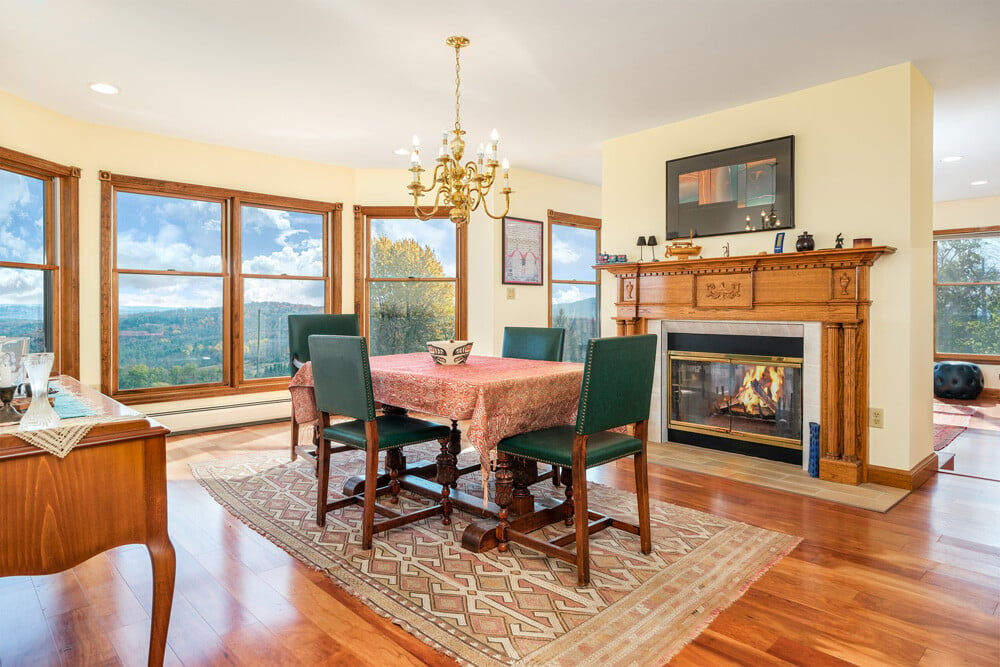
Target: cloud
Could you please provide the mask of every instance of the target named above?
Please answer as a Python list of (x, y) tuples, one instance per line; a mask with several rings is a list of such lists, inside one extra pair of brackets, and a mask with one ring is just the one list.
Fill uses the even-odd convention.
[(585, 293), (578, 287), (574, 285), (561, 285), (559, 289), (553, 292), (552, 300), (553, 304), (562, 304), (576, 302), (593, 296), (592, 289)]
[(565, 241), (557, 238), (553, 238), (552, 243), (552, 262), (555, 264), (562, 264), (569, 265), (578, 263), (581, 257), (577, 249)]
[(44, 303), (43, 272), (39, 270), (32, 270), (0, 268), (0, 303), (24, 305)]
[(299, 250), (286, 246), (267, 255), (260, 255), (246, 259), (243, 263), (243, 272), (254, 274), (280, 275), (284, 274), (291, 275), (323, 276), (323, 258), (322, 245), (320, 239), (310, 239), (302, 244), (303, 249)]

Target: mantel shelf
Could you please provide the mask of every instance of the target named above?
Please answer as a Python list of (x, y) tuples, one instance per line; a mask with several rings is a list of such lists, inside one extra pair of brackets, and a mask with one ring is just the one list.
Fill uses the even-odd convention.
[(606, 270), (615, 275), (629, 274), (634, 275), (638, 270), (643, 274), (670, 273), (690, 273), (731, 272), (743, 271), (758, 268), (763, 270), (811, 266), (870, 265), (883, 254), (891, 254), (896, 252), (896, 248), (889, 246), (872, 246), (855, 248), (826, 249), (789, 253), (764, 253), (752, 255), (690, 259), (675, 259), (654, 261), (600, 264), (592, 265), (596, 269)]

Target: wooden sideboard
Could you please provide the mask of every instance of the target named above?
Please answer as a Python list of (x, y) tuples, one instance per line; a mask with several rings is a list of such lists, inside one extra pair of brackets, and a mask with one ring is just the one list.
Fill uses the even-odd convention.
[(881, 256), (896, 252), (891, 246), (874, 246), (801, 252), (652, 262), (596, 265), (617, 277), (615, 316), (618, 336), (646, 333), (649, 320), (819, 321), (822, 325), (821, 396), (821, 443), (820, 478), (854, 485), (867, 481), (868, 453), (867, 427), (869, 362), (868, 337), (870, 267)]
[(168, 429), (64, 375), (57, 379), (62, 390), (76, 395), (90, 405), (98, 407), (98, 415), (114, 420), (96, 424), (78, 445), (62, 459), (30, 445), (9, 432), (0, 434), (0, 576), (51, 574), (73, 567), (101, 552), (126, 544), (145, 544), (150, 555), (153, 575), (153, 602), (148, 665), (162, 665), (174, 589), (175, 553), (167, 532), (165, 439)]

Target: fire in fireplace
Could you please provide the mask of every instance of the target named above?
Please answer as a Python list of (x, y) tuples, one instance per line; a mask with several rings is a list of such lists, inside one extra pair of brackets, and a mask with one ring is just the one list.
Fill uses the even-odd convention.
[(667, 356), (670, 393), (668, 427), (668, 437), (673, 441), (793, 463), (802, 463), (802, 339), (774, 337), (685, 334), (670, 334)]

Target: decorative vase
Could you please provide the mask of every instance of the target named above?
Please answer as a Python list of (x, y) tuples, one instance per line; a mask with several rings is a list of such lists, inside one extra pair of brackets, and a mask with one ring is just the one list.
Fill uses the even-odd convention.
[(812, 251), (815, 247), (815, 243), (812, 235), (807, 232), (803, 232), (798, 238), (795, 246), (797, 251)]
[(812, 477), (819, 477), (820, 444), (820, 425), (815, 422), (809, 422), (809, 442), (808, 467), (808, 474)]
[(26, 354), (22, 358), (22, 362), (29, 381), (31, 392), (31, 401), (28, 408), (21, 417), (19, 430), (38, 430), (56, 427), (60, 422), (60, 418), (49, 401), (48, 396), (48, 382), (54, 359), (54, 354), (50, 352)]

